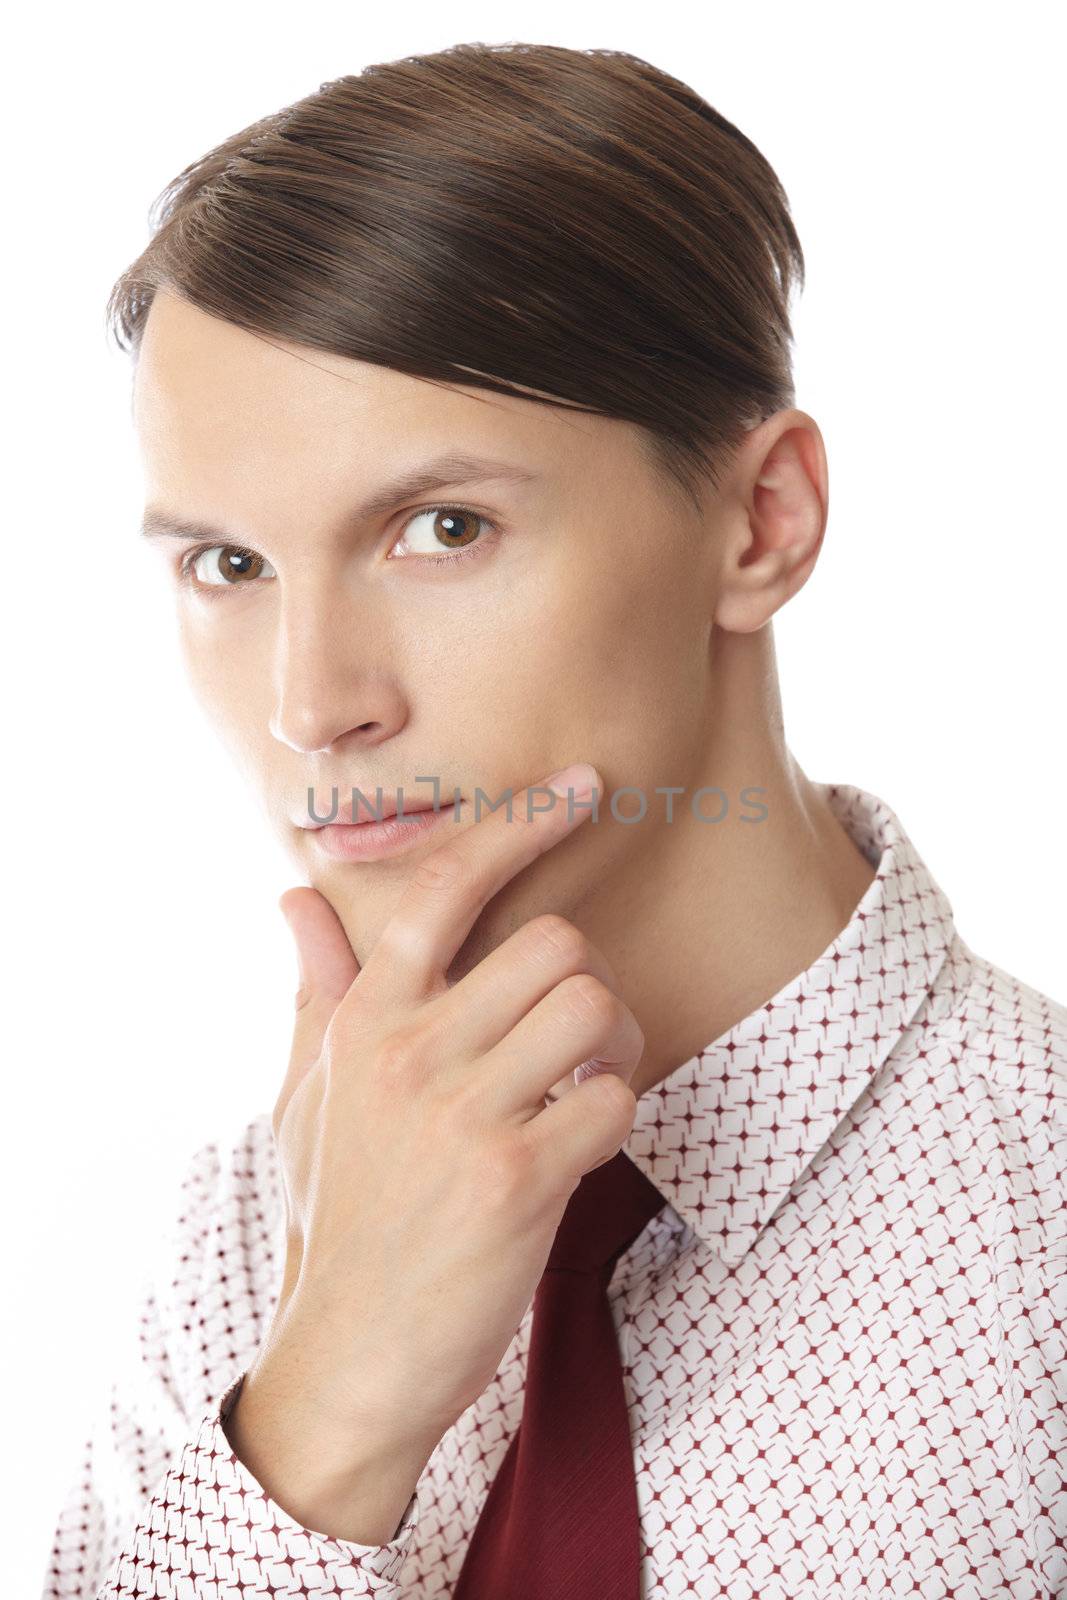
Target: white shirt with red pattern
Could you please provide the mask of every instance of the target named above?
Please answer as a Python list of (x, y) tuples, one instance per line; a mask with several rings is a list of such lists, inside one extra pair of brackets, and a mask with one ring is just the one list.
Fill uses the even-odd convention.
[[(1067, 1595), (1067, 1009), (974, 954), (955, 931), (951, 906), (887, 804), (853, 785), (819, 786), (877, 874), (840, 935), (803, 974), (641, 1097), (625, 1151), (668, 1200), (618, 1262), (610, 1287), (630, 1408), (641, 1531), (643, 1600), (836, 1600), (843, 1596), (956, 1600), (1063, 1600)], [(378, 1595), (383, 1600), (449, 1597), (491, 1481), (520, 1422), (531, 1307), (491, 1383), (437, 1445), (392, 1542), (368, 1547), (305, 1528), (269, 1497), (231, 1450), (219, 1420), (255, 1354), (281, 1288), (285, 1210), (268, 1110), (197, 1152), (107, 1393), (100, 1396), (58, 1520), (44, 1585), (45, 1600), (132, 1596), (235, 1600), (240, 1596)]]

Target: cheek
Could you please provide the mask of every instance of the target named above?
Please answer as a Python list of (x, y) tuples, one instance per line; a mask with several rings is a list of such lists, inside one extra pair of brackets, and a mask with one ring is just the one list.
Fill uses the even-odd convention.
[(549, 677), (565, 706), (584, 707), (584, 715), (603, 728), (615, 728), (660, 722), (676, 707), (681, 713), (703, 695), (706, 683), (708, 625), (691, 572), (647, 556), (636, 559), (620, 552), (614, 559), (601, 562), (597, 573), (576, 573), (569, 587), (561, 585), (542, 617), (537, 636), (554, 663)]
[(679, 781), (675, 775), (691, 756), (692, 730), (699, 717), (707, 684), (694, 644), (684, 642), (688, 627), (674, 615), (661, 615), (625, 582), (581, 589), (546, 590), (527, 616), (517, 597), (507, 619), (494, 612), (492, 629), (483, 624), (475, 639), (467, 635), (468, 649), (460, 678), (450, 674), (446, 693), (440, 676), (423, 683), (422, 707), (439, 729), (461, 728), (464, 748), (477, 748), (479, 770), (496, 775), (499, 787), (525, 781), (572, 760), (593, 760), (611, 788), (630, 783), (652, 789), (658, 783)]
[(259, 729), (265, 738), (271, 710), (269, 691), (271, 676), (265, 653), (254, 633), (245, 632), (236, 639), (232, 629), (212, 622), (211, 616), (203, 617), (183, 613), (179, 615), (178, 643), (188, 682), (201, 711), (232, 749), (247, 750)]

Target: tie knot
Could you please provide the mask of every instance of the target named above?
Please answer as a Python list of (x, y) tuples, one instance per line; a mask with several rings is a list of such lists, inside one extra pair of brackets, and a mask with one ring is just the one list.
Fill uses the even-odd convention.
[(608, 1279), (616, 1260), (641, 1233), (649, 1220), (666, 1204), (666, 1198), (636, 1166), (622, 1148), (615, 1156), (585, 1174), (572, 1194), (558, 1228), (545, 1268), (594, 1273), (608, 1267)]

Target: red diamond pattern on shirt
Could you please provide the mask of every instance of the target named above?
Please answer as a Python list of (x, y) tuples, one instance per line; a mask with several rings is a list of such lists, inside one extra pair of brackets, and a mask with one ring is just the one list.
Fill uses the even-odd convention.
[[(1067, 1600), (1067, 1009), (972, 953), (954, 927), (951, 906), (887, 804), (854, 785), (822, 785), (828, 802), (878, 872), (843, 931), (807, 971), (642, 1097), (626, 1151), (669, 1202), (619, 1261), (610, 1289), (631, 1413), (641, 1526), (644, 1600), (836, 1600), (847, 1596), (967, 1600)], [(220, 1423), (258, 1346), (278, 1293), (284, 1259), (284, 1203), (267, 1112), (199, 1150), (183, 1185), (180, 1211), (144, 1287), (141, 1319), (121, 1353), (58, 1519), (43, 1593), (46, 1600), (374, 1594), (393, 1600), (448, 1596), (485, 1497), (521, 1415), (530, 1311), (489, 1387), (436, 1447), (393, 1542), (370, 1548), (304, 1529), (268, 1497), (231, 1451)]]

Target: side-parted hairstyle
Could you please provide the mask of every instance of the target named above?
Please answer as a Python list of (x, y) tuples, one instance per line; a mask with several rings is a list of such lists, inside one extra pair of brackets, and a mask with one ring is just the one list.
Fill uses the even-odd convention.
[(748, 426), (795, 402), (791, 366), (790, 292), (805, 279), (803, 255), (781, 183), (757, 147), (687, 85), (630, 53), (514, 43), (462, 43), (438, 52), (367, 66), (244, 128), (179, 172), (149, 210), (150, 243), (112, 287), (106, 322), (119, 347), (136, 355), (154, 292), (162, 286), (203, 310), (243, 328), (437, 382), (543, 399), (634, 423), (654, 465), (697, 504), (702, 486), (714, 484)]

